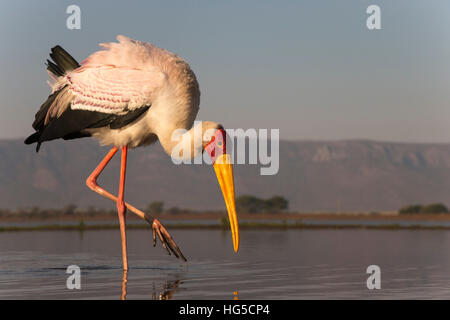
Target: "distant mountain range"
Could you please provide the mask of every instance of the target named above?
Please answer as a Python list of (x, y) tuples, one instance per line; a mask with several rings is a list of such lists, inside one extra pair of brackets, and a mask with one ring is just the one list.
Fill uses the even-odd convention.
[[(442, 202), (450, 206), (450, 144), (431, 144), (395, 143), (368, 141), (280, 141), (280, 172), (273, 176), (259, 176), (260, 165), (235, 165), (235, 181), (237, 194), (251, 194), (260, 197), (283, 195), (290, 201), (290, 209), (299, 211), (367, 211), (395, 210), (406, 204)], [(91, 138), (67, 142), (57, 141), (45, 144), (37, 155), (32, 147), (24, 145), (22, 140), (0, 140), (0, 208), (21, 208), (33, 206), (57, 208), (73, 203), (81, 207), (93, 206), (114, 208), (114, 204), (89, 190), (85, 185), (85, 179), (107, 152), (109, 148), (101, 147)], [(156, 200), (164, 201), (166, 207), (176, 206), (197, 209), (219, 209), (225, 207), (213, 169), (206, 165), (174, 165), (158, 144), (148, 147), (129, 151), (126, 196), (126, 200), (142, 208)], [(119, 173), (119, 156), (112, 162), (98, 181), (108, 189), (117, 192)]]

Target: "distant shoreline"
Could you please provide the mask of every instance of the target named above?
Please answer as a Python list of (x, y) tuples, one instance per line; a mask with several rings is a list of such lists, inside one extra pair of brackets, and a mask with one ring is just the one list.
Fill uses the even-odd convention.
[[(329, 213), (331, 212), (295, 213), (291, 212), (287, 213), (238, 213), (239, 221), (240, 219), (256, 221), (261, 220), (302, 220), (306, 219), (319, 220), (350, 220), (373, 221), (383, 220), (396, 221), (450, 221), (450, 213), (434, 214), (399, 214), (393, 210), (388, 212), (357, 212)], [(6, 222), (34, 222), (53, 221), (55, 222), (78, 221), (82, 220), (87, 221), (100, 221), (117, 219), (117, 213), (113, 210), (110, 214), (105, 212), (90, 214), (91, 213), (62, 214), (45, 216), (37, 214), (32, 216), (18, 214), (0, 215), (0, 224)], [(158, 215), (151, 215), (163, 221), (184, 220), (188, 221), (205, 220), (217, 220), (228, 216), (225, 212), (189, 212), (173, 214), (166, 213)], [(127, 221), (141, 220), (142, 219), (130, 212), (127, 212)]]
[[(450, 230), (450, 226), (429, 226), (415, 225), (403, 226), (398, 224), (384, 225), (353, 225), (340, 225), (326, 224), (322, 225), (296, 224), (292, 225), (279, 223), (244, 223), (239, 225), (240, 230), (246, 230), (250, 229), (254, 230), (277, 229), (306, 229), (313, 230), (336, 229), (358, 229), (381, 230)], [(0, 232), (44, 231), (89, 231), (104, 230), (119, 229), (119, 226), (114, 224), (106, 225), (60, 225), (55, 224), (51, 225), (29, 226), (0, 226)], [(165, 224), (166, 229), (188, 229), (211, 230), (228, 230), (228, 228), (219, 224), (215, 225), (186, 224)], [(127, 229), (146, 229), (151, 230), (150, 225), (132, 224), (127, 224)]]
[[(239, 229), (250, 229), (254, 230), (263, 229), (373, 229), (396, 230), (450, 230), (450, 214), (412, 214), (382, 213), (373, 214), (365, 213), (345, 213), (341, 214), (321, 213), (282, 213), (278, 214), (239, 214)], [(78, 215), (54, 217), (45, 219), (35, 217), (31, 218), (21, 217), (0, 217), (0, 232), (25, 231), (49, 231), (68, 230), (83, 231), (117, 229), (116, 216), (107, 214), (88, 216)], [(167, 214), (157, 217), (168, 229), (220, 229), (229, 230), (228, 221), (225, 214), (190, 213), (186, 214)], [(127, 215), (127, 229), (151, 229), (150, 225), (132, 214)]]

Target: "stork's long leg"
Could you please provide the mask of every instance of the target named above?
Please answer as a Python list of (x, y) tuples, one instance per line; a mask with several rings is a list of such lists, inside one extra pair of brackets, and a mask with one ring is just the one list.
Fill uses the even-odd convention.
[(121, 170), (120, 176), (119, 193), (117, 201), (117, 205), (120, 227), (121, 238), (122, 244), (123, 268), (126, 272), (128, 269), (126, 237), (126, 227), (125, 223), (126, 219), (125, 215), (126, 213), (126, 208), (124, 202), (124, 198), (125, 178), (126, 174), (127, 154), (128, 148), (126, 147), (122, 147)]
[[(169, 248), (176, 257), (179, 257), (186, 261), (186, 259), (177, 245), (171, 236), (166, 229), (159, 220), (154, 218), (149, 215), (126, 202), (123, 202), (126, 208), (151, 224), (153, 232), (153, 241), (154, 247), (156, 244), (156, 234), (157, 234), (161, 242), (166, 250), (170, 254)], [(117, 203), (118, 198), (97, 184), (97, 180), (99, 176), (104, 169), (117, 152), (119, 148), (113, 147), (110, 151), (86, 180), (86, 183), (89, 188), (99, 194)]]

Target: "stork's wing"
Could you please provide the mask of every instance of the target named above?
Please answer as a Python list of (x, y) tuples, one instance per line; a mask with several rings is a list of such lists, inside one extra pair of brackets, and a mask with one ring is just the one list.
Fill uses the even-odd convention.
[[(59, 138), (68, 139), (90, 136), (84, 129), (108, 126), (112, 129), (117, 129), (127, 125), (134, 121), (147, 111), (151, 104), (156, 91), (162, 86), (165, 80), (165, 75), (157, 70), (108, 66), (82, 66), (72, 70), (63, 67), (52, 57), (56, 64), (50, 63), (48, 70), (53, 74), (60, 77), (55, 78), (56, 82), (53, 88), (53, 92), (37, 113), (32, 127), (37, 131), (25, 140), (26, 144), (38, 142), (37, 151), (42, 142)], [(70, 55), (61, 48), (63, 54)]]
[(112, 114), (121, 115), (147, 105), (151, 105), (155, 91), (162, 86), (165, 76), (162, 72), (157, 71), (134, 69), (124, 67), (104, 66), (99, 67), (82, 67), (71, 72), (66, 76), (68, 83), (68, 88), (73, 97), (71, 108), (73, 110), (86, 110)]

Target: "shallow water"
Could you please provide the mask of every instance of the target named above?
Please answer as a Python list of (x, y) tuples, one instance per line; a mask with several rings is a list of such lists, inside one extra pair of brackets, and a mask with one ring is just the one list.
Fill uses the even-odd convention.
[[(0, 232), (0, 299), (119, 299), (123, 297), (130, 299), (332, 299), (340, 298), (351, 299), (450, 298), (450, 230), (370, 230), (358, 229), (324, 230), (241, 230), (241, 249), (237, 254), (233, 252), (231, 234), (221, 230), (170, 230), (188, 260), (187, 265), (166, 254), (159, 244), (156, 249), (152, 247), (151, 230), (128, 230), (128, 244), (130, 269), (124, 282), (121, 266), (120, 236), (118, 230), (83, 231)], [(66, 267), (74, 264), (81, 267), (81, 290), (70, 290), (66, 288)], [(369, 276), (366, 272), (367, 267), (373, 263), (381, 267), (381, 290), (367, 290), (366, 281)]]

